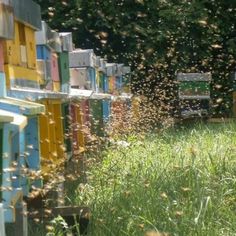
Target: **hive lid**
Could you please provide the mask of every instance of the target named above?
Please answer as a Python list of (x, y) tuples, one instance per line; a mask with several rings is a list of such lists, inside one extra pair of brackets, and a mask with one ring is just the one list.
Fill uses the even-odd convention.
[(0, 107), (4, 109), (9, 111), (18, 113), (26, 115), (34, 115), (39, 114), (45, 111), (44, 105), (38, 104), (39, 103), (30, 102), (22, 100), (12, 98), (8, 97), (3, 97), (5, 98), (0, 98)]
[(63, 32), (59, 33), (59, 34), (61, 41), (62, 51), (66, 51), (70, 52), (73, 51), (73, 46), (72, 33), (70, 32)]
[(206, 81), (206, 82), (211, 80), (211, 73), (178, 73), (177, 76), (177, 80), (180, 81)]
[(68, 96), (73, 97), (77, 97), (81, 98), (84, 97), (88, 98), (92, 96), (93, 92), (92, 90), (75, 89), (74, 89), (72, 87), (70, 90), (70, 95)]
[[(61, 92), (57, 92), (46, 90), (33, 89), (11, 88), (12, 89), (8, 91), (8, 95), (9, 93), (11, 97), (15, 97), (23, 99), (27, 99), (31, 101), (39, 100), (42, 99), (46, 98), (57, 99), (64, 99), (68, 98), (68, 94), (66, 93)], [(38, 104), (37, 102), (36, 104)]]
[(33, 1), (31, 0), (13, 0), (12, 3), (13, 1), (14, 14), (17, 19), (18, 20), (23, 23), (27, 25), (28, 25), (36, 30), (41, 30), (41, 9), (39, 5)]
[(112, 95), (111, 94), (99, 93), (93, 93), (91, 97), (93, 99), (111, 99)]
[(20, 129), (20, 130), (24, 128), (27, 124), (27, 117), (22, 115), (21, 115), (11, 112), (3, 110), (0, 110), (0, 122), (5, 122), (10, 123), (19, 127)]

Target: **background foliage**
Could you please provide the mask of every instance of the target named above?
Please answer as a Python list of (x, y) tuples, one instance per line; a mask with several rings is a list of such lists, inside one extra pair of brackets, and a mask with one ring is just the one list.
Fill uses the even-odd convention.
[(230, 73), (235, 69), (236, 49), (236, 1), (226, 0), (123, 0), (60, 0), (36, 0), (42, 6), (43, 17), (50, 25), (54, 29), (61, 31), (72, 31), (76, 47), (85, 48), (93, 48), (98, 55), (107, 56), (108, 60), (118, 62), (124, 62), (132, 66), (133, 71), (132, 84), (133, 91), (148, 96), (150, 100), (168, 103), (168, 108), (174, 105), (176, 96), (174, 79), (177, 71), (186, 72), (211, 72), (213, 76), (212, 88), (213, 96), (213, 107), (216, 113), (225, 112), (229, 113), (232, 102), (232, 83), (230, 79)]

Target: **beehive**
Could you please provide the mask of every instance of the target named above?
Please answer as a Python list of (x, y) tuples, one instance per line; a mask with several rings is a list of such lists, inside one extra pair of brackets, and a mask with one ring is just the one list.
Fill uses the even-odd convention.
[(94, 52), (92, 49), (88, 49), (84, 50), (80, 49), (77, 49), (69, 53), (69, 62), (70, 68), (87, 67), (94, 67), (95, 65), (95, 60), (96, 60)]
[(49, 81), (52, 81), (52, 69), (51, 62), (52, 54), (48, 47), (44, 45), (37, 45), (37, 72), (41, 87), (42, 88), (46, 88), (47, 85)]
[(104, 131), (103, 114), (103, 103), (101, 99), (90, 99), (89, 102), (89, 107), (91, 116), (90, 118), (91, 128), (91, 132), (92, 134), (100, 137), (104, 135), (103, 129)]
[(67, 153), (71, 153), (72, 149), (72, 146), (71, 131), (70, 127), (71, 123), (70, 110), (70, 106), (68, 102), (64, 102), (63, 104), (62, 102), (62, 113), (63, 121), (64, 137), (64, 142), (66, 146), (66, 149)]
[(70, 76), (69, 63), (69, 57), (68, 52), (61, 52), (63, 53), (58, 53), (58, 59), (59, 71), (61, 84), (68, 84), (70, 80)]
[(103, 100), (102, 103), (103, 116), (103, 120), (104, 124), (108, 124), (109, 120), (110, 122), (111, 110), (111, 102), (108, 100)]
[[(21, 156), (25, 153), (24, 136), (24, 129), (27, 123), (27, 118), (21, 115), (1, 110), (0, 113), (0, 156), (2, 157), (0, 160), (0, 172), (2, 173), (0, 176), (2, 191), (0, 191), (0, 196), (3, 201), (5, 213), (5, 222), (11, 223), (16, 221), (16, 217), (15, 210), (17, 204), (21, 203), (23, 200), (23, 195), (22, 191), (19, 187), (15, 188), (13, 178), (20, 170), (16, 167), (16, 172), (3, 171), (12, 167), (12, 162), (15, 161), (14, 157), (18, 157), (18, 166), (20, 166), (20, 163), (23, 164)], [(4, 190), (4, 188), (9, 188), (13, 191)], [(19, 182), (21, 182), (21, 176), (18, 176)]]
[(62, 91), (61, 90), (61, 83), (56, 81), (51, 82), (53, 83), (53, 91), (58, 92)]
[(210, 85), (211, 75), (206, 73), (205, 74), (199, 73), (180, 73), (177, 75), (177, 79), (179, 83), (179, 97), (188, 98), (195, 98), (193, 97), (202, 98), (210, 98)]
[(35, 46), (36, 48), (34, 36), (35, 32), (34, 29), (27, 25), (27, 26), (18, 21), (15, 21), (15, 35), (14, 40), (8, 40), (4, 42), (4, 59), (7, 82), (8, 87), (13, 86), (17, 86), (30, 87), (39, 88), (39, 83), (38, 76), (36, 70), (36, 51)]
[[(32, 171), (40, 171), (41, 167), (41, 159), (39, 131), (39, 120), (38, 116), (31, 116), (29, 117), (28, 118), (28, 124), (26, 127), (25, 132), (25, 136), (26, 150), (28, 154), (27, 161), (28, 168)], [(42, 186), (42, 181), (40, 177), (30, 180), (29, 185), (32, 186), (32, 185), (36, 187), (41, 188)]]
[[(7, 111), (14, 112), (20, 115), (25, 115), (28, 119), (28, 123), (24, 131), (24, 135), (20, 137), (22, 139), (19, 144), (19, 137), (14, 137), (13, 141), (14, 147), (13, 151), (17, 153), (22, 144), (24, 147), (25, 145), (23, 153), (27, 152), (27, 159), (24, 159), (24, 155), (19, 155), (19, 160), (21, 161), (22, 165), (26, 166), (29, 170), (33, 170), (35, 171), (39, 170), (40, 166), (40, 153), (38, 131), (39, 130), (38, 123), (38, 115), (44, 111), (44, 106), (39, 104), (11, 98), (7, 97), (2, 97), (0, 100), (0, 104), (1, 108)], [(22, 187), (24, 196), (27, 196), (32, 185), (33, 184), (39, 187), (41, 186), (41, 182), (39, 179), (35, 179), (35, 181), (29, 181), (29, 178), (27, 176), (23, 176), (20, 180), (18, 179), (13, 183), (15, 187)], [(17, 176), (20, 173), (16, 173)]]
[(42, 21), (41, 24), (41, 30), (36, 32), (36, 44), (39, 45), (43, 45), (47, 47), (53, 52), (61, 52), (61, 42), (60, 38), (59, 33), (58, 33), (50, 28), (47, 24), (46, 22)]
[(46, 112), (40, 116), (40, 133), (42, 160), (42, 170), (45, 175), (49, 172), (54, 172), (65, 160), (65, 151), (64, 136), (64, 132), (62, 114), (61, 99), (45, 99), (40, 102), (46, 106)]
[(58, 63), (58, 57), (56, 53), (52, 53), (51, 60), (51, 73), (53, 82), (60, 82), (59, 72)]
[(35, 31), (30, 28), (31, 27), (25, 26), (24, 25), (25, 35), (26, 40), (25, 43), (27, 54), (26, 53), (27, 61), (27, 67), (31, 69), (36, 69), (36, 57), (37, 59), (36, 50), (35, 32)]
[(81, 107), (79, 102), (77, 101), (73, 101), (70, 105), (71, 114), (72, 122), (73, 143), (72, 148), (73, 146), (73, 152), (75, 155), (79, 155), (80, 153), (84, 152), (85, 148), (85, 140), (83, 130), (83, 116)]
[(116, 78), (115, 76), (109, 76), (108, 79), (108, 92), (112, 94), (113, 94), (115, 90), (115, 86)]
[(7, 40), (3, 42), (4, 48), (4, 62), (5, 64), (9, 64), (17, 66), (21, 65), (20, 64), (20, 47), (19, 30), (19, 23), (16, 21), (14, 21), (14, 36), (13, 40)]
[(63, 32), (59, 33), (59, 34), (61, 41), (62, 52), (69, 52), (73, 51), (73, 46), (72, 33), (70, 32)]
[(209, 73), (178, 73), (177, 76), (178, 86), (179, 108), (179, 109), (181, 116), (198, 116), (207, 115), (209, 111), (210, 107), (210, 88), (211, 74)]
[(70, 75), (71, 79), (70, 83), (72, 87), (73, 88), (88, 89), (96, 91), (96, 79), (95, 70), (94, 68), (84, 67), (82, 68), (70, 68)]
[(28, 25), (35, 30), (40, 30), (41, 28), (41, 10), (39, 5), (33, 1), (31, 0), (12, 0), (14, 10), (14, 14), (17, 19), (22, 23), (26, 25)]

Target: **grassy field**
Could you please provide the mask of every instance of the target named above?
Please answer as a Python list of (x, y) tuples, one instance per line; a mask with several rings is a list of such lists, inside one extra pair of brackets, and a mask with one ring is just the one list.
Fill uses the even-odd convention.
[(169, 233), (169, 235), (188, 236), (200, 235), (205, 236), (227, 236), (236, 235), (236, 124), (197, 124), (186, 127), (171, 128), (159, 134), (154, 134), (143, 137), (130, 137), (126, 140), (130, 145), (126, 147), (118, 145), (104, 152), (101, 161), (94, 164), (89, 170), (87, 184), (79, 186), (74, 197), (76, 204), (86, 204), (90, 206), (92, 211), (92, 219), (89, 230), (89, 235), (96, 236), (104, 236), (143, 235), (150, 230)]

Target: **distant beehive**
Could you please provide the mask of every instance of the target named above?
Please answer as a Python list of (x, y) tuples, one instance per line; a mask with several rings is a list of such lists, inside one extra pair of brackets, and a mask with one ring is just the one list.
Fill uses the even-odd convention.
[(59, 66), (59, 62), (58, 55), (63, 52), (62, 51), (62, 44), (60, 34), (55, 31), (54, 31), (46, 24), (47, 23), (43, 21), (41, 22), (42, 26), (42, 30), (37, 32), (36, 33), (37, 53), (38, 73), (40, 80), (41, 88), (45, 88), (45, 89), (57, 91), (61, 91), (61, 84)]
[(71, 79), (70, 84), (72, 88), (87, 89), (91, 90), (95, 90), (96, 86), (96, 80), (95, 69), (90, 67), (82, 67), (80, 68), (70, 68), (70, 77)]
[(71, 52), (70, 51), (69, 58), (69, 62), (70, 68), (87, 67), (95, 67), (95, 66), (96, 57), (93, 50), (92, 49), (80, 50), (82, 49), (77, 49)]
[(69, 60), (69, 51), (70, 53), (73, 49), (72, 34), (73, 33), (67, 32), (63, 33), (59, 33), (61, 44), (62, 52), (59, 52), (58, 55), (58, 61), (59, 71), (61, 86), (61, 91), (67, 93), (69, 93), (70, 85), (70, 79)]
[(208, 115), (210, 108), (210, 88), (211, 74), (209, 73), (177, 73), (178, 88), (179, 108), (178, 108), (180, 115), (184, 117), (195, 116), (203, 116)]

